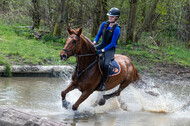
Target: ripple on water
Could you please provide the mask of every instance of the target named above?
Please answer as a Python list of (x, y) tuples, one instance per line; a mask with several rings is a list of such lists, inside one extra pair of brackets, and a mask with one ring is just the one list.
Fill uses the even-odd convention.
[[(131, 124), (147, 125), (145, 124), (155, 125), (154, 121), (159, 120), (162, 120), (159, 125), (166, 126), (172, 122), (176, 122), (176, 124), (180, 124), (180, 123), (185, 125), (189, 123), (188, 121), (190, 118), (190, 107), (188, 106), (183, 110), (180, 109), (180, 107), (190, 101), (189, 97), (190, 95), (190, 85), (175, 84), (174, 81), (166, 83), (152, 79), (145, 78), (147, 85), (155, 85), (160, 88), (148, 89), (149, 90), (160, 93), (159, 97), (152, 96), (144, 92), (148, 91), (144, 89), (138, 89), (131, 85), (121, 92), (121, 96), (112, 98), (108, 100), (104, 106), (98, 106), (96, 99), (100, 97), (100, 95), (98, 92), (94, 92), (87, 100), (80, 105), (77, 112), (73, 112), (71, 109), (67, 110), (61, 107), (61, 98), (60, 94), (62, 90), (66, 88), (70, 80), (64, 80), (61, 78), (24, 78), (4, 78), (3, 81), (0, 81), (0, 107), (9, 107), (21, 110), (30, 113), (35, 114), (56, 120), (65, 121), (76, 124), (77, 123), (82, 125), (83, 124), (91, 125), (98, 124), (107, 126), (114, 125), (133, 125)], [(77, 100), (81, 93), (77, 90), (74, 90), (68, 94), (66, 99), (73, 104)], [(178, 125), (171, 125), (176, 126)]]

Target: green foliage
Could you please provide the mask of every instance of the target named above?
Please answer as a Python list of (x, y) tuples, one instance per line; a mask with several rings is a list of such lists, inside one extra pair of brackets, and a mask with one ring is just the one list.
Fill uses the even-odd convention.
[[(130, 41), (126, 42), (119, 41), (117, 52), (127, 55), (131, 58), (139, 70), (143, 69), (147, 69), (152, 65), (159, 63), (174, 63), (182, 65), (190, 66), (189, 53), (189, 49), (182, 46), (186, 44), (180, 40), (180, 35), (183, 35), (184, 25), (188, 23), (186, 19), (186, 12), (185, 8), (186, 4), (186, 0), (179, 1), (177, 0), (173, 0), (167, 1), (165, 0), (158, 3), (156, 11), (152, 18), (152, 26), (143, 30), (147, 31), (143, 33), (139, 43), (134, 43)], [(70, 57), (66, 63), (59, 60), (59, 54), (65, 43), (66, 39), (51, 35), (53, 33), (46, 34), (39, 40), (35, 40), (31, 30), (20, 26), (29, 26), (33, 24), (32, 19), (32, 5), (30, 0), (9, 0), (9, 10), (6, 12), (1, 12), (0, 22), (0, 38), (2, 39), (0, 42), (0, 64), (6, 66), (7, 70), (7, 77), (10, 72), (10, 65), (15, 64), (28, 64), (35, 65), (39, 64), (46, 65), (53, 64), (57, 65), (64, 64), (75, 64), (76, 60), (75, 57)], [(67, 17), (65, 17), (66, 22), (64, 28), (68, 25), (72, 28), (77, 27), (83, 27), (83, 34), (88, 37), (91, 35), (91, 30), (92, 22), (91, 18), (94, 14), (94, 6), (96, 1), (91, 1), (83, 0), (80, 2), (71, 0), (66, 2), (65, 8), (67, 12)], [(59, 2), (51, 0), (47, 2), (43, 0), (40, 3), (41, 25), (40, 27), (49, 31), (53, 31), (54, 25), (57, 19)], [(121, 4), (121, 0), (107, 0), (107, 10), (114, 6), (119, 8), (121, 11), (121, 15), (118, 21), (121, 26), (121, 37), (125, 38), (128, 22), (127, 23), (130, 8), (129, 1), (125, 1)], [(137, 20), (135, 31), (142, 26), (144, 18), (148, 13), (153, 2), (153, 0), (142, 0), (138, 1), (136, 22)], [(86, 7), (81, 9), (82, 3), (85, 3)], [(157, 14), (159, 14), (159, 18), (155, 19), (154, 18)], [(9, 25), (1, 22), (2, 21), (6, 21)], [(142, 11), (145, 11), (145, 15), (143, 15)], [(66, 36), (66, 31), (62, 33)], [(89, 38), (93, 41), (95, 38)], [(34, 30), (38, 32), (38, 28)], [(11, 23), (12, 27), (8, 26), (10, 25)]]
[(5, 72), (6, 73), (4, 73), (6, 77), (11, 77), (12, 76), (10, 64), (5, 64), (6, 67)]
[(126, 45), (126, 50), (131, 50), (132, 49), (131, 45)]
[(30, 38), (34, 37), (32, 33), (32, 30), (30, 28), (22, 27), (16, 26), (18, 27), (14, 27), (14, 32), (19, 36), (25, 36), (26, 38)]
[(126, 44), (132, 44), (132, 41), (130, 40), (128, 40)]
[(58, 43), (65, 44), (66, 40), (63, 38), (56, 36), (55, 36), (51, 34), (46, 34), (43, 36), (42, 36), (41, 40), (42, 39), (44, 43), (47, 42), (53, 42)]
[(169, 46), (164, 50), (167, 52), (168, 58), (169, 60), (175, 63), (178, 63), (182, 65), (189, 66), (190, 66), (190, 53), (189, 49), (182, 47), (177, 47)]
[(5, 70), (4, 75), (7, 77), (11, 77), (12, 75), (9, 61), (0, 54), (0, 65), (1, 65), (5, 66)]
[[(122, 45), (118, 46), (117, 53), (120, 53), (126, 55), (130, 58), (131, 58), (133, 62), (139, 71), (141, 71), (145, 69), (148, 69), (152, 67), (157, 64), (176, 64), (184, 66), (190, 67), (190, 51), (189, 49), (182, 46), (171, 46), (171, 44), (166, 46), (159, 47), (154, 45), (154, 43), (151, 43), (149, 39), (149, 44), (147, 41), (143, 43), (144, 42), (137, 43), (133, 43), (129, 45), (126, 45), (124, 49)], [(153, 70), (152, 72), (153, 76), (155, 74)], [(145, 36), (144, 36), (145, 38), (147, 37)], [(166, 39), (165, 41), (167, 41)]]
[[(64, 46), (56, 45), (53, 43), (49, 43), (45, 44), (41, 41), (38, 41), (34, 39), (26, 39), (26, 37), (18, 36), (17, 35), (12, 27), (7, 25), (0, 22), (0, 29), (4, 29), (2, 30), (0, 30), (0, 38), (2, 39), (0, 43), (0, 51), (2, 55), (3, 58), (0, 59), (0, 64), (3, 65), (9, 66), (9, 64), (15, 64), (20, 65), (24, 64), (35, 65), (50, 65), (57, 64), (55, 65), (68, 64), (75, 64), (76, 61), (74, 57), (69, 58), (67, 62), (64, 62), (60, 61), (59, 53), (63, 47)], [(9, 69), (7, 66), (7, 72), (8, 74)], [(63, 40), (61, 38), (61, 40), (63, 44)]]

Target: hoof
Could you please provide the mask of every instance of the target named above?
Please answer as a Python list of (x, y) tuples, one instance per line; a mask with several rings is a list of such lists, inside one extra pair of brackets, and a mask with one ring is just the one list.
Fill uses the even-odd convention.
[(105, 104), (106, 100), (104, 98), (100, 99), (100, 100), (98, 104), (101, 106)]
[(63, 100), (62, 101), (62, 107), (68, 109), (71, 103), (66, 101), (65, 99)]
[(78, 107), (74, 105), (72, 107), (73, 112), (74, 111), (76, 111)]

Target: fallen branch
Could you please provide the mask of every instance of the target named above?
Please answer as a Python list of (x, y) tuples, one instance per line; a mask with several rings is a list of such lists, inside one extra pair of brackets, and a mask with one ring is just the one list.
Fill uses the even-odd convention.
[(51, 32), (47, 31), (36, 32), (33, 26), (18, 26), (21, 28), (28, 28), (32, 31), (30, 32), (33, 33), (34, 37), (37, 39), (39, 39), (44, 35)]
[(42, 126), (40, 125), (45, 126), (66, 126), (66, 124), (62, 122), (58, 122), (50, 120), (43, 118), (30, 114), (26, 113), (13, 109), (4, 109), (0, 108), (0, 126)]
[(176, 75), (177, 74), (179, 74), (190, 73), (190, 71), (177, 71)]

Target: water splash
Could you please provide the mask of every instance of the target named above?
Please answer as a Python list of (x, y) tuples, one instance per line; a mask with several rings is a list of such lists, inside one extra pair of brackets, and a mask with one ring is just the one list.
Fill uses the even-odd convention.
[[(122, 91), (120, 96), (112, 98), (106, 101), (106, 103), (104, 106), (100, 106), (96, 104), (96, 100), (101, 97), (98, 92), (94, 92), (88, 99), (79, 106), (79, 110), (78, 112), (82, 114), (87, 113), (90, 115), (92, 115), (96, 113), (104, 113), (121, 109), (125, 111), (145, 111), (149, 112), (166, 113), (175, 113), (181, 111), (185, 111), (180, 108), (182, 108), (183, 105), (186, 112), (187, 111), (189, 111), (190, 106), (188, 103), (187, 105), (188, 99), (184, 99), (184, 97), (188, 97), (189, 95), (186, 91), (187, 85), (180, 85), (181, 88), (178, 88), (179, 84), (176, 88), (176, 84), (171, 87), (172, 84), (168, 84), (161, 82), (163, 83), (153, 80), (155, 79), (146, 79), (146, 83), (147, 83), (149, 88), (145, 87), (139, 88), (138, 89), (132, 84)], [(70, 92), (67, 97), (68, 98), (67, 100), (73, 104), (74, 104), (76, 100), (77, 100), (81, 93), (77, 90), (73, 90), (75, 91)], [(150, 91), (160, 95), (158, 96), (154, 96), (149, 94)], [(156, 88), (151, 88), (154, 87)]]
[[(109, 122), (111, 117), (113, 117), (114, 123), (121, 122), (117, 125), (121, 125), (123, 117), (127, 116), (128, 118), (127, 122), (133, 120), (130, 124), (140, 122), (144, 124), (144, 120), (151, 117), (155, 122), (158, 118), (167, 120), (164, 124), (168, 124), (168, 122), (172, 122), (173, 117), (179, 119), (179, 118), (189, 120), (190, 116), (190, 108), (187, 103), (190, 101), (189, 97), (190, 95), (190, 85), (182, 82), (178, 82), (178, 84), (169, 82), (164, 82), (149, 78), (145, 78), (145, 82), (149, 85), (147, 89), (147, 87), (137, 88), (133, 84), (129, 85), (126, 89), (122, 91), (120, 96), (109, 99), (104, 106), (97, 105), (97, 100), (101, 97), (101, 93), (95, 92), (84, 102), (80, 105), (77, 112), (75, 112), (71, 109), (66, 109), (62, 108), (61, 97), (60, 95), (61, 91), (67, 87), (70, 81), (59, 78), (1, 78), (0, 85), (0, 107), (9, 107), (21, 110), (29, 113), (47, 117), (52, 119), (64, 121), (73, 123), (75, 119), (88, 119), (90, 123), (91, 119), (95, 122), (98, 117), (98, 123), (103, 119), (108, 117)], [(81, 92), (77, 90), (72, 90), (65, 98), (73, 105), (81, 94)], [(146, 93), (150, 91), (155, 92), (159, 94), (159, 98)], [(114, 92), (118, 87), (107, 92), (108, 94)], [(187, 105), (183, 110), (181, 109), (183, 105)], [(158, 88), (150, 88), (152, 87), (160, 87)], [(157, 112), (156, 114), (151, 112)], [(149, 123), (147, 119), (147, 124)], [(138, 121), (136, 120), (141, 119)]]

